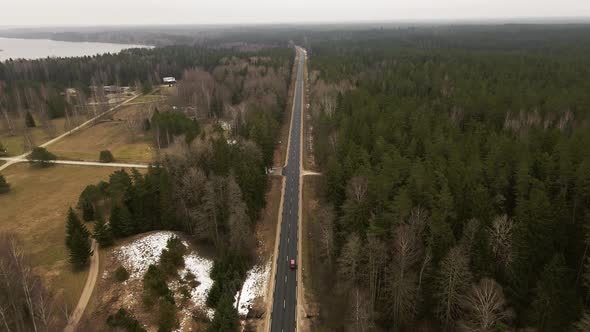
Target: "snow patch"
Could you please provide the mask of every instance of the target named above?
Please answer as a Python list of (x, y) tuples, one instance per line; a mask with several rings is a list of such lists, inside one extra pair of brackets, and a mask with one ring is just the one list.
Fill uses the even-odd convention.
[[(183, 279), (189, 271), (195, 275), (197, 280), (200, 284), (191, 290), (191, 298), (195, 304), (200, 305), (206, 308), (206, 303), (208, 293), (213, 284), (213, 280), (211, 279), (210, 274), (213, 264), (212, 260), (201, 257), (194, 253), (190, 253), (184, 257), (185, 259), (185, 269), (179, 274)], [(207, 307), (207, 313), (211, 319), (213, 316), (214, 310)]]
[(118, 249), (114, 250), (113, 253), (127, 270), (129, 273), (131, 278), (142, 278), (150, 264), (157, 264), (160, 258), (162, 250), (166, 247), (168, 239), (176, 235), (172, 232), (166, 231), (161, 232), (153, 233), (141, 238), (135, 240), (129, 244), (122, 246)]
[[(260, 264), (255, 266), (250, 270), (248, 271), (246, 279), (242, 287), (241, 291), (236, 294), (234, 300), (234, 305), (237, 306), (238, 311), (241, 316), (246, 316), (254, 303), (256, 298), (264, 296), (267, 289), (267, 285), (270, 277), (271, 261), (269, 260), (265, 265)], [(238, 302), (239, 297), (239, 304)]]
[[(113, 251), (113, 254), (128, 271), (130, 275), (130, 279), (142, 279), (150, 264), (158, 264), (162, 250), (166, 248), (167, 242), (170, 238), (177, 236), (174, 232), (166, 231), (161, 231), (150, 234), (136, 240)], [(213, 284), (210, 274), (213, 264), (212, 260), (199, 256), (196, 251), (189, 249), (189, 253), (184, 256), (185, 266), (179, 273), (180, 277), (184, 278), (189, 271), (194, 274), (199, 285), (190, 291), (191, 299), (195, 305), (200, 306), (205, 309), (210, 318), (213, 318), (214, 310), (206, 307), (206, 301), (208, 293)], [(177, 279), (169, 285), (172, 289), (177, 289), (179, 285)], [(190, 249), (189, 244), (183, 240), (182, 243)]]

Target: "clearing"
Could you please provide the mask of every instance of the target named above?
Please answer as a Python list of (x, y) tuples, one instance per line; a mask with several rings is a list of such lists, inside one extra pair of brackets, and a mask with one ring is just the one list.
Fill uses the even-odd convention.
[[(151, 331), (157, 329), (157, 317), (152, 310), (146, 309), (142, 302), (143, 285), (142, 278), (150, 264), (158, 264), (161, 253), (166, 246), (167, 240), (174, 236), (181, 238), (188, 250), (184, 257), (185, 267), (179, 270), (179, 279), (172, 279), (167, 283), (175, 295), (175, 301), (179, 306), (178, 317), (181, 331), (197, 330), (203, 327), (207, 318), (212, 318), (214, 309), (208, 308), (205, 304), (208, 292), (213, 283), (209, 275), (213, 262), (212, 258), (208, 252), (208, 248), (195, 246), (189, 243), (187, 236), (182, 233), (167, 231), (155, 231), (120, 240), (115, 246), (102, 250), (104, 261), (94, 295), (91, 300), (84, 317), (79, 326), (80, 331), (103, 331), (109, 329), (105, 322), (108, 315), (114, 313), (121, 307), (125, 308), (134, 314), (144, 327)], [(188, 296), (186, 300), (182, 298), (180, 289), (185, 283), (184, 278), (187, 274), (187, 270), (194, 274), (197, 283), (193, 287), (189, 286)], [(119, 266), (123, 266), (130, 274), (129, 279), (123, 282), (115, 281), (114, 272)], [(191, 318), (196, 312), (202, 313), (201, 320)]]
[(96, 123), (70, 135), (48, 147), (49, 151), (55, 154), (61, 159), (92, 161), (97, 161), (101, 150), (110, 150), (117, 162), (153, 162), (156, 155), (151, 143), (151, 137), (148, 132), (143, 131), (143, 120), (149, 116), (150, 112), (146, 105), (136, 104), (125, 106), (106, 116)]
[(7, 232), (16, 234), (23, 242), (25, 249), (31, 256), (32, 263), (37, 273), (43, 278), (49, 288), (56, 292), (63, 292), (66, 302), (70, 308), (75, 307), (86, 279), (87, 271), (73, 272), (68, 262), (68, 254), (64, 243), (66, 217), (68, 208), (77, 204), (78, 197), (86, 185), (104, 180), (108, 180), (108, 176), (113, 172), (112, 168), (68, 166), (54, 166), (46, 168), (34, 168), (27, 164), (16, 164), (4, 170), (3, 174), (11, 185), (11, 190), (8, 194), (0, 196), (0, 205), (2, 209), (0, 216), (0, 232)]

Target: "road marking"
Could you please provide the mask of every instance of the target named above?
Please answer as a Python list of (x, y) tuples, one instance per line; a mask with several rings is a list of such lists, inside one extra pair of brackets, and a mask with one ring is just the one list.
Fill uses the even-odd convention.
[(283, 309), (287, 308), (286, 307), (286, 300), (284, 300), (283, 305)]
[(287, 283), (287, 275), (285, 275), (285, 283)]

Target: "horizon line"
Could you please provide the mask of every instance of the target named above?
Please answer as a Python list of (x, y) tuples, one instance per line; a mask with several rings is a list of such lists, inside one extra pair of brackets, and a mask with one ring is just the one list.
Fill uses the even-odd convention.
[(0, 29), (50, 28), (74, 28), (125, 27), (196, 27), (200, 26), (205, 27), (226, 26), (274, 26), (339, 25), (345, 24), (352, 25), (375, 24), (394, 24), (444, 23), (448, 24), (457, 23), (517, 24), (522, 23), (529, 24), (533, 23), (556, 24), (590, 24), (590, 16), (515, 16), (513, 17), (461, 17), (453, 18), (449, 17), (445, 18), (405, 18), (353, 20), (320, 20), (298, 21), (270, 21), (218, 22), (188, 23), (184, 22), (174, 23), (108, 23), (70, 24), (10, 24), (4, 25), (0, 24)]

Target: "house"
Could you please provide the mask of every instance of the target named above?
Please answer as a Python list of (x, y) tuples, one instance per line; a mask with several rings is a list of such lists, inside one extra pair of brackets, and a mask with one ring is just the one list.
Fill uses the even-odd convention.
[(112, 85), (108, 86), (104, 86), (103, 88), (105, 93), (110, 94), (121, 93), (122, 91), (123, 90), (119, 87), (115, 85)]
[(176, 84), (176, 79), (173, 77), (165, 77), (164, 76), (163, 81), (164, 84), (168, 84), (168, 86), (172, 86), (172, 85)]

